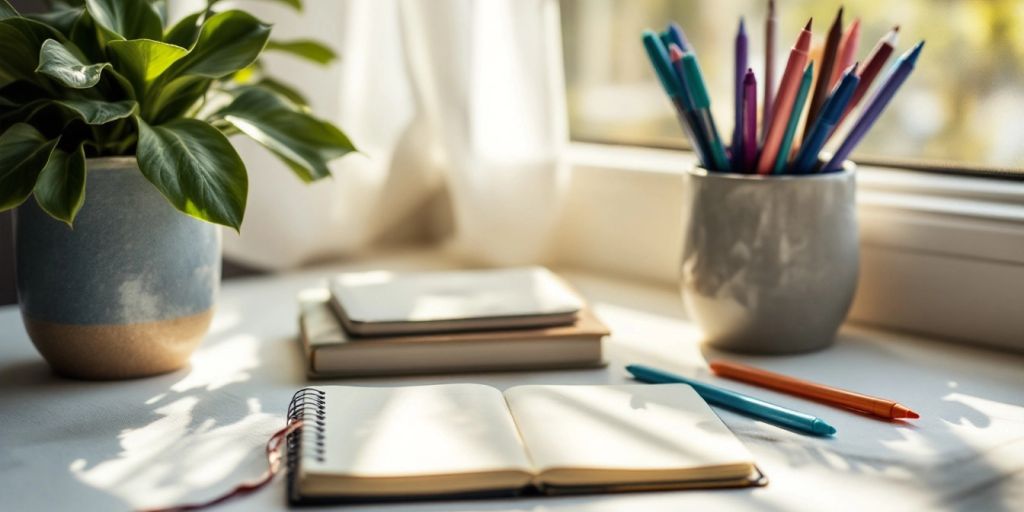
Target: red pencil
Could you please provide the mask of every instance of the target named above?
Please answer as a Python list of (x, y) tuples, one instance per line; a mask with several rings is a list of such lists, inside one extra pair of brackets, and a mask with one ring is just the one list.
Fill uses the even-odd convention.
[(841, 125), (846, 116), (852, 111), (865, 96), (871, 85), (893, 53), (898, 38), (899, 26), (897, 25), (881, 38), (864, 62), (859, 74), (860, 81), (837, 126)]
[(838, 54), (836, 60), (836, 65), (832, 73), (829, 88), (832, 89), (842, 76), (844, 70), (854, 63), (859, 45), (860, 40), (861, 26), (859, 18), (856, 18), (844, 33)]
[[(812, 18), (803, 29), (790, 53), (789, 59), (781, 81), (772, 111), (777, 113), (782, 112), (790, 112), (808, 59), (808, 51), (810, 50)], [(786, 115), (774, 115), (771, 121), (757, 165), (757, 172), (762, 175), (771, 173), (776, 159), (788, 119)]]

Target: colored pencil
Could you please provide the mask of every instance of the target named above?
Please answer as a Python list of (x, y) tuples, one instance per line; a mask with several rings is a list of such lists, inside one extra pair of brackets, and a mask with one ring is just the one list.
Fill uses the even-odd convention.
[(807, 66), (804, 72), (796, 98), (792, 107), (786, 129), (772, 172), (774, 174), (778, 174), (783, 172), (788, 161), (795, 135), (802, 111), (808, 95), (814, 74), (814, 62), (812, 61)]
[(843, 8), (840, 7), (828, 32), (820, 67), (808, 109), (808, 113), (804, 130), (803, 140), (807, 139), (820, 110), (833, 86), (831, 85), (830, 78), (836, 63), (842, 37), (843, 23)]
[(859, 71), (860, 81), (840, 121), (840, 125), (846, 117), (859, 103), (864, 97), (877, 76), (894, 51), (900, 27), (897, 25), (881, 38), (866, 59)]
[(711, 169), (713, 163), (712, 154), (710, 149), (709, 136), (704, 127), (697, 111), (695, 103), (682, 62), (685, 53), (673, 42), (669, 47), (671, 66), (680, 85), (685, 117), (690, 125), (691, 133), (691, 142), (705, 168)]
[(743, 160), (744, 144), (743, 122), (745, 113), (743, 108), (744, 96), (744, 85), (745, 73), (748, 68), (748, 39), (743, 18), (741, 16), (735, 43), (734, 93), (734, 125), (731, 147), (731, 164), (734, 170), (740, 169)]
[(695, 53), (680, 25), (673, 21), (668, 24), (666, 32), (668, 32), (669, 36), (676, 45), (679, 46), (682, 51), (686, 52)]
[[(810, 47), (812, 20), (809, 20), (801, 32), (795, 45), (791, 50), (774, 105), (773, 112), (787, 112), (791, 110), (802, 73), (808, 59), (808, 51)], [(759, 174), (769, 174), (773, 169), (787, 120), (784, 115), (775, 115), (772, 119), (768, 132), (764, 139), (764, 144), (758, 160), (757, 170)]]
[(925, 41), (921, 41), (897, 60), (885, 82), (875, 93), (868, 102), (868, 106), (863, 111), (854, 126), (832, 158), (824, 167), (823, 171), (839, 171), (842, 167), (843, 163), (860, 142), (891, 100), (899, 88), (906, 80), (914, 68)]
[(816, 169), (818, 162), (818, 155), (824, 146), (850, 100), (859, 80), (856, 74), (856, 63), (845, 71), (840, 81), (824, 104), (816, 121), (810, 133), (805, 139), (802, 146), (790, 168), (790, 172), (797, 174), (804, 174), (812, 172)]
[(837, 388), (737, 363), (722, 361), (713, 361), (709, 365), (712, 371), (718, 376), (735, 380), (841, 407), (889, 419), (920, 418), (918, 413), (894, 401)]
[(759, 399), (645, 365), (631, 364), (625, 368), (637, 381), (651, 384), (682, 383), (689, 384), (697, 394), (709, 404), (730, 409), (741, 414), (808, 434), (820, 436), (833, 436), (838, 430), (820, 418), (764, 401)]
[(861, 23), (859, 18), (855, 19), (844, 33), (837, 58), (836, 65), (833, 70), (830, 82), (830, 88), (835, 86), (843, 72), (846, 69), (856, 60), (856, 56), (859, 46), (861, 30)]
[(748, 68), (743, 79), (743, 89), (742, 106), (743, 112), (742, 121), (742, 153), (739, 167), (734, 169), (734, 171), (753, 174), (757, 156), (757, 82), (753, 70)]
[[(711, 166), (709, 170), (728, 171), (730, 167), (721, 140), (710, 111), (711, 103), (703, 77), (695, 55), (691, 53), (684, 53), (682, 63), (685, 80), (684, 86), (688, 88), (693, 101), (700, 129), (707, 138)], [(699, 128), (695, 127), (695, 131)]]
[(709, 164), (704, 147), (695, 131), (696, 124), (693, 112), (693, 102), (677, 77), (669, 60), (668, 53), (658, 36), (649, 30), (645, 30), (642, 37), (644, 46), (650, 61), (663, 88), (675, 107), (680, 125), (689, 139), (703, 167)]
[(775, 66), (775, 56), (777, 48), (777, 21), (775, 4), (774, 0), (769, 0), (765, 31), (765, 60), (764, 83), (761, 129), (761, 139), (763, 140), (768, 131), (772, 121), (775, 96), (776, 71)]

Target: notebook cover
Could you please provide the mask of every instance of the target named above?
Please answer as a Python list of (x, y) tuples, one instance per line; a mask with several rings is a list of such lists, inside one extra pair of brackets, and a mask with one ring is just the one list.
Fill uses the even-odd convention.
[(349, 273), (336, 276), (330, 283), (331, 303), (348, 332), (361, 336), (380, 336), (419, 333), (510, 329), (571, 324), (584, 302), (565, 282), (542, 266), (500, 269), (402, 273), (376, 272)]

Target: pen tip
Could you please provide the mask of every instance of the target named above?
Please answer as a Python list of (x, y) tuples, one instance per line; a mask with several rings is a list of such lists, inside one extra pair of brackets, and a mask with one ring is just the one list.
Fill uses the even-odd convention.
[(894, 32), (899, 32), (900, 30), (900, 24), (899, 26), (898, 24), (894, 26), (892, 30)]
[(893, 405), (891, 416), (895, 419), (902, 419), (907, 418), (912, 419), (916, 419), (920, 418), (920, 415), (914, 411), (900, 404)]
[(813, 17), (809, 19), (803, 30), (810, 31), (812, 27), (813, 19)]

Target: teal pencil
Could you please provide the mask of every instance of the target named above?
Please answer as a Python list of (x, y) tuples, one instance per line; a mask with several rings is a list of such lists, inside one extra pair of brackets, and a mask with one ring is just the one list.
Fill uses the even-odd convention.
[(710, 111), (711, 103), (703, 77), (694, 54), (690, 53), (684, 53), (682, 63), (686, 81), (684, 85), (690, 92), (698, 119), (700, 127), (695, 127), (695, 131), (701, 129), (707, 140), (713, 167), (717, 171), (729, 171), (730, 167), (722, 142)]
[(784, 135), (773, 169), (773, 174), (778, 174), (782, 173), (787, 162), (801, 114), (808, 95), (813, 75), (814, 62), (812, 60), (805, 69)]

